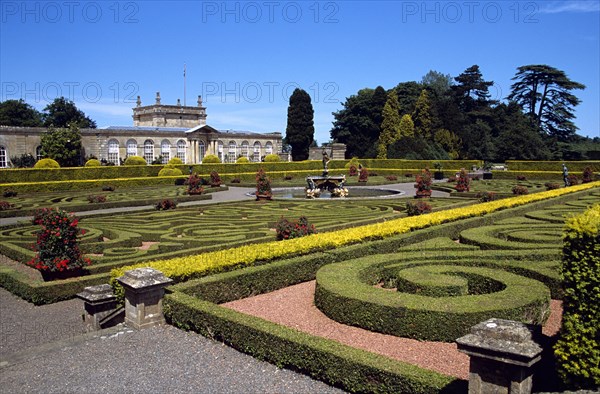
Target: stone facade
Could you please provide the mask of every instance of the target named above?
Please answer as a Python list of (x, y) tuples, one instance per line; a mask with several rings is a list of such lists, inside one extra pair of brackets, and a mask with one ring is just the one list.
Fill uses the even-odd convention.
[(323, 150), (325, 150), (329, 156), (331, 160), (344, 160), (346, 151), (346, 145), (342, 143), (332, 143), (319, 147), (313, 147), (309, 148), (309, 160), (322, 160), (323, 155), (322, 154)]
[[(172, 157), (179, 157), (186, 164), (194, 164), (201, 163), (204, 156), (211, 154), (218, 156), (222, 162), (235, 162), (237, 158), (243, 156), (255, 162), (261, 161), (267, 154), (282, 152), (282, 133), (257, 133), (241, 131), (218, 130), (206, 124), (206, 110), (199, 95), (197, 107), (174, 105), (161, 105), (159, 92), (157, 94), (157, 103), (150, 106), (141, 106), (141, 101), (138, 97), (138, 106), (133, 109), (134, 126), (113, 126), (101, 129), (81, 129), (83, 151), (84, 157), (92, 156), (119, 166), (128, 156), (135, 155), (144, 157), (149, 164), (160, 157), (162, 163), (167, 163)], [(48, 130), (44, 128), (35, 128), (0, 126), (0, 167), (11, 167), (10, 158), (30, 154), (37, 158), (41, 158), (40, 147), (40, 135)]]

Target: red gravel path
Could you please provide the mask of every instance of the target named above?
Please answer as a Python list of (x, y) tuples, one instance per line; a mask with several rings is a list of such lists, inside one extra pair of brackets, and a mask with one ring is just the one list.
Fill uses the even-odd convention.
[[(223, 304), (222, 306), (244, 313), (252, 315), (311, 334), (334, 340), (347, 345), (383, 355), (391, 358), (462, 379), (468, 379), (469, 359), (465, 354), (458, 352), (455, 343), (430, 342), (398, 337), (369, 331), (359, 328), (337, 323), (326, 316), (314, 306), (315, 281), (311, 281), (281, 289), (277, 291)], [(562, 310), (560, 301), (551, 301), (551, 316), (543, 330), (545, 335), (552, 335), (559, 330)]]

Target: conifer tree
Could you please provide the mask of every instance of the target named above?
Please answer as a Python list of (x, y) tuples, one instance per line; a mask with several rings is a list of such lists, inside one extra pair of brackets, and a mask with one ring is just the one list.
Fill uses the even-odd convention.
[(412, 119), (414, 123), (415, 134), (426, 139), (432, 139), (432, 124), (431, 105), (429, 97), (427, 90), (423, 89), (418, 100), (417, 101), (415, 109), (412, 115)]
[(314, 139), (314, 112), (310, 97), (308, 93), (302, 89), (296, 88), (291, 96), (289, 102), (288, 115), (285, 142), (291, 146), (292, 150), (292, 159), (296, 161), (308, 159), (309, 149)]
[(384, 106), (382, 113), (383, 120), (381, 126), (381, 131), (378, 143), (378, 149), (377, 158), (382, 159), (387, 159), (387, 147), (392, 144), (400, 138), (400, 125), (399, 104), (398, 97), (395, 90), (393, 90), (388, 94), (388, 98)]

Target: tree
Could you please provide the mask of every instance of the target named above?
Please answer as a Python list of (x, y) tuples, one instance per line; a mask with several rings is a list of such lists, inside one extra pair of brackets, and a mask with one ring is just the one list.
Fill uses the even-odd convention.
[(453, 85), (452, 78), (449, 74), (443, 74), (434, 70), (430, 70), (422, 79), (421, 84), (431, 92), (434, 96), (438, 97), (442, 97), (446, 92), (450, 90), (451, 86)]
[(309, 148), (314, 139), (314, 112), (310, 97), (308, 93), (302, 89), (296, 88), (291, 96), (289, 101), (287, 123), (285, 142), (292, 146), (292, 160), (308, 160)]
[(400, 138), (405, 137), (413, 137), (414, 135), (414, 123), (411, 116), (412, 115), (406, 114), (404, 115), (403, 115), (400, 121), (399, 129), (400, 133)]
[(423, 85), (413, 81), (408, 82), (403, 82), (398, 84), (394, 89), (397, 94), (399, 102), (400, 112), (401, 115), (413, 113), (415, 108), (416, 103), (423, 89)]
[(399, 113), (399, 102), (395, 90), (391, 90), (388, 95), (388, 98), (384, 106), (382, 114), (383, 120), (381, 126), (381, 132), (379, 137), (377, 158), (382, 159), (387, 158), (387, 147), (400, 138), (401, 134), (400, 127), (401, 119)]
[(455, 134), (446, 129), (440, 129), (435, 133), (434, 137), (434, 141), (442, 147), (448, 154), (451, 159), (457, 159), (462, 146), (462, 142), (460, 138)]
[(47, 132), (41, 134), (41, 152), (43, 156), (56, 160), (62, 167), (72, 167), (82, 165), (82, 152), (81, 135), (79, 130), (73, 123), (70, 128), (56, 128), (50, 127)]
[(557, 138), (563, 142), (576, 133), (577, 128), (571, 120), (575, 118), (574, 109), (581, 101), (570, 91), (585, 89), (585, 85), (571, 80), (567, 76), (563, 71), (547, 65), (525, 65), (517, 68), (517, 72), (511, 80), (516, 81), (511, 87), (511, 93), (507, 98), (517, 102), (530, 117), (533, 124), (546, 134)]
[(463, 140), (463, 155), (468, 159), (475, 159), (488, 161), (492, 161), (494, 154), (494, 147), (491, 128), (487, 123), (480, 119), (478, 119), (473, 123), (469, 124), (464, 128), (462, 142)]
[(66, 128), (71, 126), (72, 124), (79, 128), (96, 128), (96, 123), (88, 117), (82, 111), (78, 109), (73, 102), (62, 97), (56, 99), (44, 108), (43, 123), (45, 127), (49, 127)]
[(415, 134), (422, 137), (426, 139), (432, 139), (432, 124), (433, 122), (431, 114), (431, 106), (427, 89), (423, 89), (417, 101), (415, 109), (412, 115), (414, 126)]
[(0, 125), (26, 127), (42, 127), (42, 114), (33, 107), (26, 103), (21, 99), (17, 100), (7, 100), (3, 102), (0, 102)]
[(330, 132), (331, 137), (334, 141), (346, 144), (346, 157), (353, 157), (372, 158), (376, 156), (376, 151), (375, 147), (380, 135), (380, 126), (382, 122), (382, 114), (383, 108), (387, 100), (387, 93), (380, 85), (375, 89), (363, 89), (359, 91), (357, 95), (353, 95), (347, 98), (343, 105), (343, 109), (333, 113), (335, 119), (332, 130)]
[(456, 85), (452, 86), (456, 99), (461, 109), (466, 113), (477, 110), (481, 108), (487, 108), (496, 101), (490, 100), (489, 86), (493, 86), (494, 82), (484, 80), (478, 65), (473, 65), (458, 76), (454, 78), (457, 83)]

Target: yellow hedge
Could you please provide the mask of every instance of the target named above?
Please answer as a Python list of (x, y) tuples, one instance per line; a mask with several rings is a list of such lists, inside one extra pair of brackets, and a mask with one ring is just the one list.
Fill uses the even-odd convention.
[(480, 216), (503, 209), (510, 208), (600, 186), (600, 181), (586, 184), (527, 195), (520, 196), (418, 216), (408, 217), (326, 233), (322, 233), (289, 240), (247, 245), (221, 251), (210, 252), (199, 255), (181, 257), (165, 260), (152, 261), (119, 268), (111, 271), (111, 281), (123, 275), (125, 271), (141, 267), (151, 267), (161, 271), (167, 276), (179, 281), (201, 276), (220, 271), (225, 267), (248, 266), (258, 261), (266, 261), (323, 250), (336, 248), (369, 240), (380, 239), (443, 223), (471, 217)]

